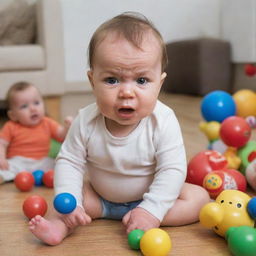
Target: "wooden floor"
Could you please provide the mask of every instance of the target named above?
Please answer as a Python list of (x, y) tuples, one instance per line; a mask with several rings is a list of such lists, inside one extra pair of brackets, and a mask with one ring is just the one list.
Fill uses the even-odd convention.
[[(0, 185), (0, 256), (34, 256), (38, 255), (45, 256), (114, 256), (124, 256), (141, 255), (140, 251), (134, 251), (130, 249), (127, 243), (127, 236), (121, 222), (117, 221), (98, 220), (87, 226), (78, 228), (73, 234), (64, 240), (62, 244), (54, 247), (45, 245), (38, 241), (29, 231), (27, 227), (28, 221), (22, 211), (22, 204), (26, 197), (33, 194), (38, 194), (46, 198), (50, 209), (52, 205), (53, 190), (45, 187), (36, 187), (30, 192), (19, 192), (12, 183)], [(164, 228), (171, 237), (173, 246), (170, 255), (181, 256), (223, 256), (230, 255), (227, 245), (224, 239), (219, 237), (210, 230), (207, 230), (198, 223), (180, 227)], [(200, 106), (201, 98), (181, 95), (173, 95), (161, 94), (160, 99), (174, 109), (180, 122), (184, 137), (188, 160), (198, 152), (205, 149), (207, 145), (207, 141), (203, 134), (198, 130), (198, 124), (202, 119), (200, 112)]]

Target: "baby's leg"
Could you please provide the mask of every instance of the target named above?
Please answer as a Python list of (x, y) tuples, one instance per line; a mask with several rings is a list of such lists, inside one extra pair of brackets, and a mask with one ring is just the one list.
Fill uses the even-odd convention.
[(71, 232), (65, 224), (61, 219), (62, 218), (56, 216), (56, 217), (50, 220), (48, 220), (39, 215), (36, 216), (30, 220), (29, 224), (29, 228), (32, 233), (39, 239), (49, 245), (56, 245), (62, 242), (63, 239)]
[(180, 195), (171, 209), (168, 211), (161, 224), (163, 226), (177, 226), (189, 224), (199, 221), (199, 214), (201, 209), (206, 203), (210, 202), (210, 198), (208, 192), (203, 188), (199, 186), (187, 183), (185, 183), (183, 187)]
[(14, 179), (16, 175), (17, 174), (8, 170), (0, 170), (0, 184), (14, 180)]
[[(64, 222), (59, 214), (55, 210), (49, 220), (46, 219), (38, 215), (30, 220), (29, 224), (29, 228), (34, 235), (39, 239), (47, 244), (52, 245), (56, 245), (62, 242), (62, 240), (72, 232), (75, 228), (69, 229)], [(84, 208), (86, 213), (93, 219), (100, 218), (102, 214), (101, 203), (98, 195), (92, 188), (87, 181), (84, 187)]]

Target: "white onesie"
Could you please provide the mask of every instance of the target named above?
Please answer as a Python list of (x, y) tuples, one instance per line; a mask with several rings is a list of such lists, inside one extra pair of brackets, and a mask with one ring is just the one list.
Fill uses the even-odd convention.
[(138, 207), (142, 207), (156, 217), (161, 221), (167, 212), (172, 206), (179, 195), (185, 180), (187, 168), (186, 159), (182, 136), (178, 122), (173, 111), (168, 107), (159, 101), (157, 103), (152, 114), (142, 119), (137, 127), (127, 137), (114, 137), (106, 128), (104, 118), (100, 113), (96, 103), (94, 103), (80, 110), (78, 115), (74, 121), (63, 144), (57, 159), (55, 175), (55, 193), (69, 192), (75, 196), (78, 202), (78, 205), (82, 206), (83, 196), (83, 178), (86, 171), (88, 172), (89, 179), (92, 186), (99, 195), (107, 200), (114, 202), (128, 202), (143, 199)]

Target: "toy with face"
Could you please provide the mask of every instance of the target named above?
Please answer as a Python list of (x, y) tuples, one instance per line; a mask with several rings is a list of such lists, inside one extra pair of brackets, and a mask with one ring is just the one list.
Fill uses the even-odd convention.
[(198, 185), (203, 186), (203, 181), (206, 175), (212, 171), (221, 170), (225, 169), (227, 166), (227, 161), (225, 157), (220, 153), (216, 151), (212, 150), (207, 150), (200, 152), (196, 155), (189, 161), (187, 171), (188, 169), (187, 176), (186, 182)]
[(254, 220), (250, 216), (247, 211), (247, 205), (250, 200), (250, 196), (240, 191), (234, 190), (225, 190), (216, 198), (216, 202), (212, 202), (207, 204), (201, 209), (199, 218), (202, 225), (206, 227), (211, 228), (219, 235), (224, 237), (227, 230), (231, 227), (245, 226), (244, 225), (254, 227)]

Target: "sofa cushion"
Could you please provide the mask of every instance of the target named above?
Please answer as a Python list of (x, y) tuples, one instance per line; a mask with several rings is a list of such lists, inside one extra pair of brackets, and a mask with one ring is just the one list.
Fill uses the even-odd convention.
[(36, 15), (34, 1), (30, 0), (1, 0), (0, 3), (0, 45), (9, 45), (26, 44), (30, 44), (35, 43), (36, 31)]
[(17, 46), (8, 46), (0, 47), (0, 71), (11, 71), (20, 70), (18, 71), (27, 70), (37, 70), (44, 69), (46, 64), (44, 53), (44, 49), (39, 45), (21, 45)]

